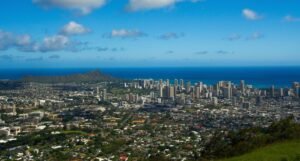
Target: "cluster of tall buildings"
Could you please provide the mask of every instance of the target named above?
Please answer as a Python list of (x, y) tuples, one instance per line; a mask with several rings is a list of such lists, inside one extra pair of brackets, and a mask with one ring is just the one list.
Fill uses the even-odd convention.
[(181, 80), (175, 79), (172, 84), (169, 79), (156, 81), (151, 79), (147, 80), (139, 80), (132, 85), (136, 88), (157, 89), (158, 93), (157, 97), (164, 98), (170, 98), (174, 99), (177, 95), (182, 93), (187, 94), (191, 96), (191, 98), (197, 99), (202, 98), (213, 98), (213, 97), (229, 99), (233, 99), (233, 97), (239, 97), (239, 98), (251, 96), (264, 97), (279, 97), (290, 96), (294, 97), (299, 98), (300, 92), (299, 87), (300, 89), (300, 82), (294, 82), (291, 88), (276, 88), (274, 85), (269, 88), (255, 88), (251, 85), (247, 85), (244, 80), (241, 80), (239, 84), (235, 84), (230, 81), (220, 81), (213, 85), (207, 85), (202, 82), (198, 82), (193, 84), (189, 81), (185, 82), (182, 78)]
[(101, 92), (98, 86), (96, 89), (96, 96), (99, 100), (104, 101), (108, 100), (107, 99), (107, 90), (105, 89), (104, 88)]

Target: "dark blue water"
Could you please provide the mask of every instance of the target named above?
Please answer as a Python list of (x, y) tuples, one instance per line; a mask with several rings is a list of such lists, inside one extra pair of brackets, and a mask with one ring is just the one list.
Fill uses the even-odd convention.
[[(300, 81), (300, 67), (205, 67), (189, 68), (185, 68), (179, 67), (181, 68), (101, 68), (100, 70), (105, 73), (109, 74), (116, 77), (127, 79), (145, 78), (162, 79), (168, 79), (172, 80), (176, 78), (194, 82), (202, 81), (207, 84), (213, 84), (221, 80), (229, 80), (237, 83), (241, 80), (245, 80), (247, 84), (252, 84), (258, 87), (268, 87), (272, 85), (275, 85), (279, 87), (287, 87), (291, 86), (292, 82), (296, 81)], [(0, 69), (0, 79), (9, 79), (16, 80), (28, 75), (46, 76), (57, 75), (63, 75), (79, 73), (83, 73), (96, 69), (88, 68), (67, 68), (65, 69)]]

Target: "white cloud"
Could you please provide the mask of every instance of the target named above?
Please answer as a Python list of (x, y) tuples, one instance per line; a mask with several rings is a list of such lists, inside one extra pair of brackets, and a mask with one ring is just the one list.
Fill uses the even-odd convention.
[(117, 29), (113, 30), (109, 33), (105, 35), (104, 36), (104, 37), (111, 38), (135, 38), (147, 36), (146, 34), (138, 30), (130, 30), (122, 29), (116, 30)]
[(250, 9), (244, 9), (242, 12), (243, 15), (246, 19), (251, 20), (257, 20), (261, 18), (263, 18), (254, 11)]
[(129, 11), (135, 11), (146, 10), (157, 9), (169, 7), (173, 6), (177, 3), (180, 2), (190, 2), (194, 3), (204, 1), (202, 0), (129, 0), (129, 3), (126, 8)]
[(73, 21), (70, 22), (63, 27), (60, 32), (60, 34), (67, 35), (80, 35), (85, 34), (91, 31), (90, 30), (90, 29), (87, 28), (82, 25), (77, 23)]
[(88, 14), (94, 10), (101, 7), (105, 5), (106, 1), (107, 0), (33, 0), (33, 3), (37, 4), (43, 7), (48, 8), (56, 7), (66, 9), (79, 11), (80, 13), (85, 15)]
[(288, 15), (284, 17), (284, 21), (287, 22), (300, 22), (300, 17), (294, 17), (290, 15)]
[(7, 32), (0, 29), (0, 50), (6, 50), (10, 48), (14, 48), (21, 49), (31, 44), (31, 38), (30, 36), (25, 34), (26, 35), (17, 35), (10, 32)]
[(176, 0), (130, 0), (128, 5), (127, 8), (130, 11), (134, 11), (145, 10), (161, 8), (168, 7), (174, 5), (176, 2)]
[(56, 35), (49, 37), (45, 37), (41, 44), (40, 45), (38, 49), (42, 52), (56, 51), (65, 49), (68, 45), (70, 42), (68, 37), (61, 35)]
[(76, 52), (84, 50), (88, 44), (85, 42), (75, 41), (71, 40), (68, 36), (64, 35), (59, 35), (61, 34), (46, 37), (41, 40), (37, 41), (32, 41), (30, 36), (26, 34), (22, 35), (18, 35), (10, 32), (4, 31), (0, 29), (0, 51), (3, 50), (15, 49), (22, 52), (49, 52), (65, 50), (67, 51)]

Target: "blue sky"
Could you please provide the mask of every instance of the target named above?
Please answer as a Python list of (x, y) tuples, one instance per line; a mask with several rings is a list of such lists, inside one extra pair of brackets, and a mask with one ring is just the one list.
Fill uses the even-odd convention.
[(0, 7), (0, 68), (46, 68), (69, 67), (141, 67), (164, 66), (292, 66), (299, 65), (300, 57), (300, 0), (294, 0), (166, 0), (21, 0), (2, 0)]

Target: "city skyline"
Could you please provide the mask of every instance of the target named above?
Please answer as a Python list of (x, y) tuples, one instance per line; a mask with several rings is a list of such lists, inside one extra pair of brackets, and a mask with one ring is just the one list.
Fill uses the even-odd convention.
[(84, 2), (79, 0), (67, 0), (63, 2), (55, 0), (31, 0), (21, 1), (12, 0), (2, 2), (0, 17), (0, 68), (25, 68), (88, 67), (142, 67), (165, 66), (298, 66), (300, 34), (299, 30), (300, 24), (300, 12), (297, 7), (300, 3), (295, 0), (287, 1), (279, 0), (274, 2), (270, 0), (254, 1), (247, 0), (242, 2), (237, 0), (231, 1), (231, 5), (226, 1), (219, 2), (215, 0), (130, 0), (123, 1), (89, 0)]

